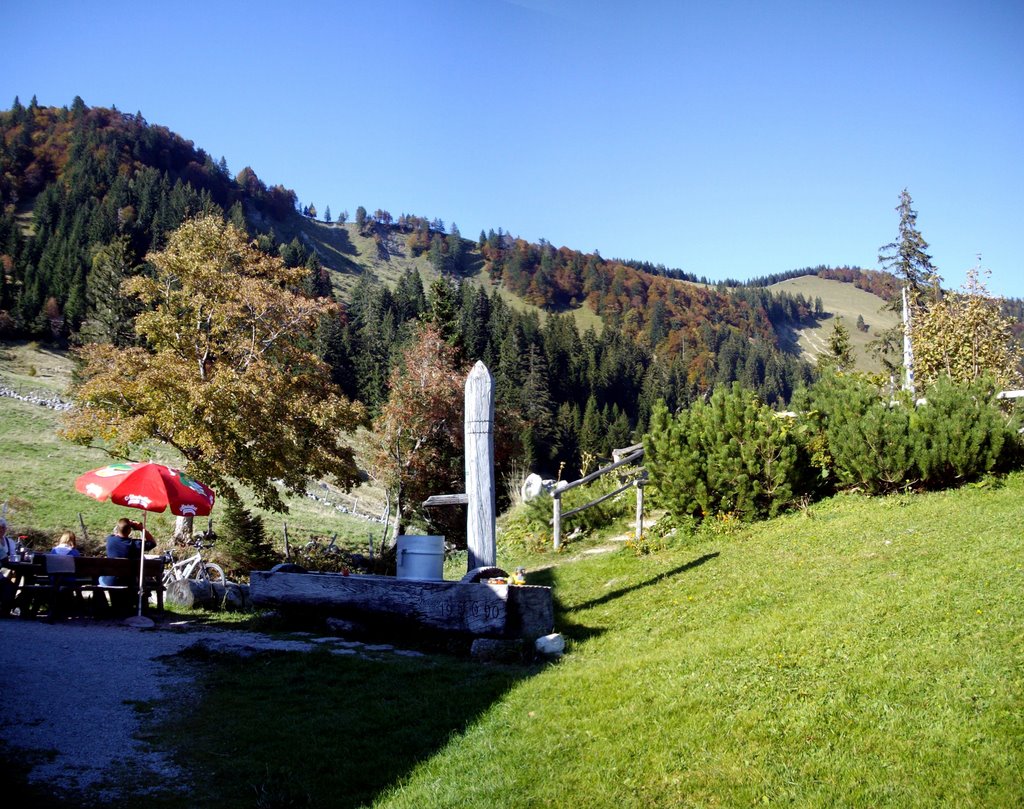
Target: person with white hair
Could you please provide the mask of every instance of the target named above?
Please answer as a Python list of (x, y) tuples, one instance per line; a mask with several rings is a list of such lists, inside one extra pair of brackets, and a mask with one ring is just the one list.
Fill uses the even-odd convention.
[(16, 595), (16, 589), (12, 580), (10, 572), (6, 564), (8, 558), (13, 556), (17, 549), (17, 540), (7, 535), (7, 523), (5, 517), (0, 517), (0, 569), (0, 617), (9, 615), (14, 603)]
[(5, 517), (0, 517), (0, 563), (7, 560), (9, 557), (14, 555), (17, 549), (17, 540), (7, 535), (7, 523)]

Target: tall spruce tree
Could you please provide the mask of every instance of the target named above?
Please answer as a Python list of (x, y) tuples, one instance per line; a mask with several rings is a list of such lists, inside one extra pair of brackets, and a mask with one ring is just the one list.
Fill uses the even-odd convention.
[[(897, 240), (881, 247), (878, 258), (881, 266), (901, 279), (903, 290), (901, 298), (892, 302), (892, 309), (902, 312), (902, 323), (904, 387), (913, 393), (914, 385), (912, 337), (914, 312), (925, 306), (925, 291), (930, 288), (932, 300), (938, 300), (941, 296), (941, 279), (927, 252), (928, 246), (917, 227), (917, 213), (912, 207), (913, 202), (906, 188), (900, 194), (900, 202), (896, 209), (900, 216)], [(882, 346), (893, 343), (891, 336), (888, 341), (882, 337), (877, 345)]]
[(81, 330), (82, 341), (100, 343), (107, 342), (120, 347), (130, 345), (134, 340), (134, 331), (132, 321), (140, 309), (136, 301), (121, 293), (121, 286), (124, 281), (137, 273), (140, 266), (136, 261), (127, 236), (121, 236), (109, 244), (99, 247), (93, 255), (92, 270), (88, 277), (86, 292), (87, 309), (85, 322)]
[(912, 208), (913, 202), (908, 190), (904, 188), (900, 195), (900, 203), (895, 209), (900, 215), (897, 239), (881, 247), (878, 258), (881, 267), (896, 275), (908, 289), (912, 305), (918, 305), (923, 294), (929, 287), (937, 296), (941, 279), (936, 268), (932, 263), (932, 257), (927, 251), (929, 246), (917, 228), (917, 212)]

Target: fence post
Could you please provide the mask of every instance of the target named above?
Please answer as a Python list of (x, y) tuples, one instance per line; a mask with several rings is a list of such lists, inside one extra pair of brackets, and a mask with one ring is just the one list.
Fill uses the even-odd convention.
[(464, 441), (465, 453), (465, 490), (468, 504), (467, 525), (468, 569), (496, 565), (494, 452), (493, 439), (494, 396), (493, 377), (483, 362), (477, 361), (467, 378), (465, 385)]
[(561, 493), (556, 491), (553, 495), (553, 548), (556, 552), (560, 549), (561, 531)]
[(636, 516), (635, 539), (638, 543), (641, 540), (643, 531), (643, 494), (644, 484), (642, 480), (635, 481), (636, 491)]
[(288, 534), (287, 523), (286, 520), (283, 524), (284, 546), (284, 555), (286, 560), (290, 560), (290, 551)]

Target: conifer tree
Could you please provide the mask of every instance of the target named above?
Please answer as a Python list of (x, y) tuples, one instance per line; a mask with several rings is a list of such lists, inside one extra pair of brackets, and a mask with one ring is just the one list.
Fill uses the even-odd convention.
[(843, 323), (837, 319), (834, 323), (827, 344), (828, 351), (819, 358), (818, 363), (820, 368), (829, 368), (839, 372), (849, 371), (854, 365), (854, 357), (848, 331)]
[[(592, 395), (588, 398), (581, 423), (579, 435), (579, 449), (581, 454), (596, 459), (606, 454), (608, 450), (606, 429), (606, 425), (601, 413), (596, 397)], [(580, 474), (586, 474), (582, 469)]]
[(86, 342), (107, 342), (120, 347), (132, 344), (134, 337), (132, 321), (139, 308), (136, 302), (122, 294), (121, 287), (125, 280), (136, 274), (141, 265), (137, 264), (126, 236), (121, 236), (109, 244), (100, 247), (95, 251), (86, 289), (87, 303), (86, 320), (81, 331), (81, 339)]
[(917, 306), (925, 290), (930, 287), (936, 296), (939, 292), (940, 277), (932, 262), (932, 257), (927, 252), (929, 246), (922, 236), (917, 226), (917, 212), (912, 207), (913, 202), (907, 189), (903, 189), (900, 196), (900, 202), (896, 209), (900, 216), (897, 239), (881, 247), (878, 258), (881, 267), (891, 272), (898, 277), (909, 290), (911, 306)]
[[(924, 295), (926, 288), (931, 288), (933, 300), (938, 300), (941, 295), (941, 279), (927, 252), (928, 246), (917, 227), (917, 213), (912, 207), (912, 200), (906, 188), (900, 194), (900, 202), (896, 209), (900, 216), (897, 240), (881, 247), (878, 258), (880, 265), (894, 274), (902, 281), (903, 291), (900, 299), (892, 301), (892, 309), (902, 311), (903, 323), (901, 329), (903, 348), (904, 388), (914, 392), (913, 347), (913, 322), (915, 314), (924, 304)], [(889, 337), (880, 339), (877, 344), (881, 350), (895, 342)]]
[(444, 340), (450, 345), (455, 346), (461, 344), (461, 314), (459, 305), (458, 290), (453, 282), (443, 276), (438, 278), (431, 284), (429, 301), (430, 309), (429, 321), (433, 323)]

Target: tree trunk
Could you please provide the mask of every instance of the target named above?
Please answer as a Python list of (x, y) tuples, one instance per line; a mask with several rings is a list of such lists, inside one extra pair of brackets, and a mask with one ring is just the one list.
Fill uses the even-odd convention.
[(187, 608), (217, 607), (225, 596), (225, 585), (221, 583), (200, 582), (195, 580), (188, 579), (171, 582), (167, 587), (165, 593), (165, 601), (170, 604)]
[(398, 538), (403, 532), (403, 521), (401, 492), (399, 491), (395, 496), (394, 521), (390, 541), (387, 547), (382, 548), (382, 553), (386, 552), (389, 548), (396, 546)]
[(193, 522), (194, 518), (191, 516), (176, 516), (175, 526), (172, 537), (173, 544), (177, 546), (186, 546), (191, 543), (193, 534)]

